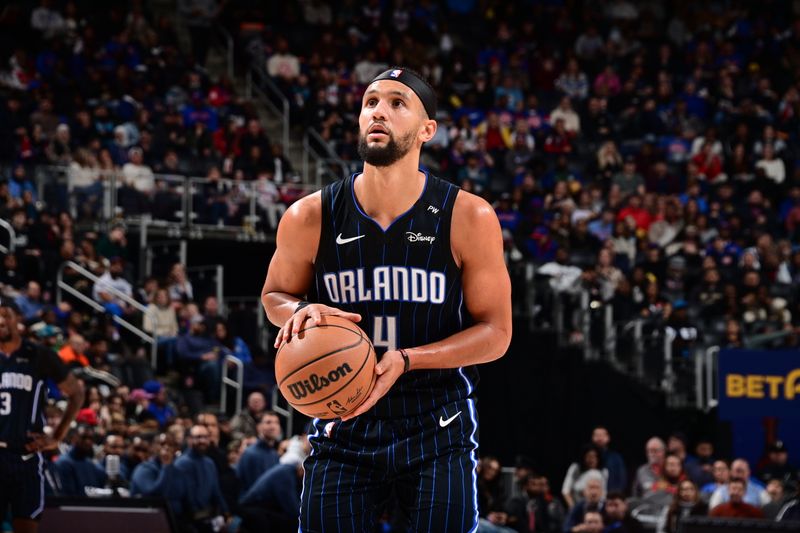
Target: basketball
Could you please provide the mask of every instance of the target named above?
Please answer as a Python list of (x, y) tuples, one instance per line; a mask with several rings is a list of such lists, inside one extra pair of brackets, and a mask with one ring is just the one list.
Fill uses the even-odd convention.
[(376, 358), (372, 344), (364, 331), (351, 321), (337, 316), (324, 316), (318, 325), (309, 320), (303, 323), (302, 329), (279, 347), (276, 357), (275, 368), (276, 379), (281, 393), (290, 405), (307, 416), (324, 419), (341, 417), (352, 413), (369, 395), (374, 385)]

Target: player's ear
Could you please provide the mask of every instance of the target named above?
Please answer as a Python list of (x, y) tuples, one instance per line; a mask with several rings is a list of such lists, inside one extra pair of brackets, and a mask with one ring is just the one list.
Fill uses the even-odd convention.
[(432, 119), (425, 119), (420, 130), (419, 137), (422, 142), (427, 142), (431, 140), (434, 136), (437, 130), (438, 125), (436, 121)]

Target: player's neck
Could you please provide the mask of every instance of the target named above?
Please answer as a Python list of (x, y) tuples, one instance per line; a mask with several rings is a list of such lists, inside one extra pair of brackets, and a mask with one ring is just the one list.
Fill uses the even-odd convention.
[(21, 339), (18, 338), (14, 339), (13, 338), (4, 342), (0, 342), (0, 353), (1, 351), (7, 358), (21, 346)]
[(388, 167), (377, 167), (365, 164), (363, 173), (355, 182), (355, 193), (359, 203), (365, 213), (375, 220), (385, 228), (389, 226), (393, 221), (411, 208), (421, 195), (425, 186), (426, 176), (418, 168), (418, 156), (413, 158), (407, 157)]

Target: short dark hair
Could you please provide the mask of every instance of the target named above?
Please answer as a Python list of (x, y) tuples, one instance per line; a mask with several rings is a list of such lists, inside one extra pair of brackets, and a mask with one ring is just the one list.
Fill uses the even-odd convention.
[(259, 422), (260, 424), (263, 420), (265, 416), (269, 416), (278, 418), (280, 422), (280, 418), (278, 414), (274, 411), (270, 410), (265, 410), (259, 417)]
[(613, 500), (617, 500), (626, 501), (625, 495), (620, 491), (612, 491), (607, 494), (606, 499), (608, 501)]
[(738, 477), (734, 477), (729, 480), (729, 485), (734, 483), (738, 483), (743, 485), (745, 487), (747, 486), (747, 482), (744, 478)]

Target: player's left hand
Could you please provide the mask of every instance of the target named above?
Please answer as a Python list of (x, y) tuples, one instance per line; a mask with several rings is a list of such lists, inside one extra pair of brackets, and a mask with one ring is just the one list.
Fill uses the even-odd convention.
[(58, 441), (51, 436), (41, 433), (28, 432), (28, 437), (32, 440), (25, 445), (28, 452), (38, 452), (52, 450), (56, 449), (58, 445)]
[(386, 352), (375, 367), (376, 381), (372, 391), (362, 404), (352, 413), (342, 418), (342, 421), (346, 421), (362, 414), (372, 408), (377, 402), (381, 398), (386, 394), (397, 380), (404, 373), (404, 362), (402, 356), (399, 351), (392, 350)]

